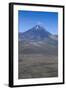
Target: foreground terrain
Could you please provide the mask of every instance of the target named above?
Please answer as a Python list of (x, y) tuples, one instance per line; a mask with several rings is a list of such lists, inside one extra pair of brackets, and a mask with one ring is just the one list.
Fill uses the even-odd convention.
[(58, 62), (57, 57), (53, 56), (48, 56), (50, 55), (46, 56), (41, 54), (29, 54), (31, 55), (27, 54), (29, 55), (24, 54), (26, 55), (20, 55), (19, 58), (20, 56), (19, 65), (19, 79), (30, 78), (36, 78), (49, 77), (57, 77), (58, 75)]

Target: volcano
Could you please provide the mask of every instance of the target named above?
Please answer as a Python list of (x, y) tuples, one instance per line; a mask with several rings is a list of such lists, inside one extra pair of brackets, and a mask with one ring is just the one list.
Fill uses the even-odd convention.
[(57, 51), (56, 53), (58, 46), (58, 36), (56, 35), (54, 35), (46, 30), (46, 29), (39, 25), (35, 25), (35, 26), (25, 32), (21, 33), (20, 31), (18, 36), (19, 38), (19, 45), (20, 49), (19, 47), (19, 52), (30, 53), (42, 53), (40, 52), (45, 53), (51, 54), (50, 53), (51, 50), (52, 54), (54, 53), (57, 54)]
[(51, 35), (52, 34), (47, 31), (45, 31), (47, 30), (42, 27), (38, 25), (37, 25), (27, 31), (23, 33), (19, 33), (19, 39), (22, 39), (27, 40), (25, 39), (31, 40), (35, 40), (33, 41), (38, 40), (44, 40), (45, 38), (49, 38)]
[(58, 77), (58, 35), (54, 35), (46, 30), (46, 29), (39, 25), (35, 25), (35, 26), (31, 28), (25, 32), (21, 33), (23, 32), (19, 32), (18, 37), (18, 56), (19, 66), (18, 64), (19, 70), (18, 70), (19, 72), (19, 77), (18, 77), (19, 79), (34, 78), (54, 77)]

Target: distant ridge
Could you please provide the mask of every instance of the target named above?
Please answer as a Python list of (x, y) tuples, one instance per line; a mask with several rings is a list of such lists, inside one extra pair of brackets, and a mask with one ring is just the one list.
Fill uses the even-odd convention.
[[(33, 41), (38, 40), (51, 39), (52, 39), (57, 40), (57, 35), (53, 35), (44, 28), (43, 27), (39, 25), (35, 25), (35, 26), (28, 30), (28, 31), (21, 33), (19, 31), (19, 39), (22, 40), (20, 39), (27, 40), (35, 40)], [(55, 38), (56, 38), (56, 39), (55, 39)]]

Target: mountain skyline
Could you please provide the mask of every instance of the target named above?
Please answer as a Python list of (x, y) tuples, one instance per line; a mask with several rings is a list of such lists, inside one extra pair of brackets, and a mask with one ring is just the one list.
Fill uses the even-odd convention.
[[(51, 34), (50, 32), (47, 31), (45, 28), (42, 27), (42, 26), (39, 26), (39, 25), (34, 26), (34, 27), (23, 33), (19, 33), (18, 37), (19, 37), (19, 41), (20, 41), (26, 45), (25, 43), (29, 42), (29, 46), (31, 42), (31, 45), (35, 46), (34, 45), (39, 45), (40, 44), (41, 47), (45, 44), (55, 47), (58, 45), (58, 36), (56, 35)], [(41, 43), (41, 44), (40, 43)]]
[[(29, 31), (30, 30), (35, 27), (36, 27), (38, 31), (38, 27), (42, 27), (41, 28), (45, 29), (47, 28), (44, 28), (42, 25), (38, 24), (37, 24), (33, 26), (27, 30), (23, 32), (18, 31), (20, 32), (18, 33), (22, 33), (22, 34)], [(53, 35), (57, 35), (58, 37), (58, 33), (53, 34), (54, 33), (47, 31), (49, 30), (45, 30)]]
[(41, 25), (41, 26), (47, 28), (45, 29), (52, 33), (55, 34), (59, 33), (58, 32), (58, 13), (56, 12), (48, 12), (34, 11), (23, 11), (19, 10), (18, 13), (18, 32), (24, 32), (28, 30), (38, 24)]
[(35, 25), (35, 26), (26, 31), (22, 33), (23, 32), (19, 32), (19, 39), (31, 39), (29, 38), (37, 40), (36, 39), (38, 38), (40, 40), (47, 38), (58, 38), (58, 35), (56, 34), (54, 35), (46, 30), (45, 28), (39, 25)]

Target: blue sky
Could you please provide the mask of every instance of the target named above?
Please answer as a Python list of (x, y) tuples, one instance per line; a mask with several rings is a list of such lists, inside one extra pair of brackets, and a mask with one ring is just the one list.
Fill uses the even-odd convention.
[(54, 34), (57, 34), (58, 32), (58, 13), (56, 12), (45, 12), (31, 11), (25, 11), (19, 10), (18, 13), (18, 31), (20, 32), (24, 32), (28, 30), (34, 26), (38, 24), (40, 24), (42, 26), (48, 31)]

